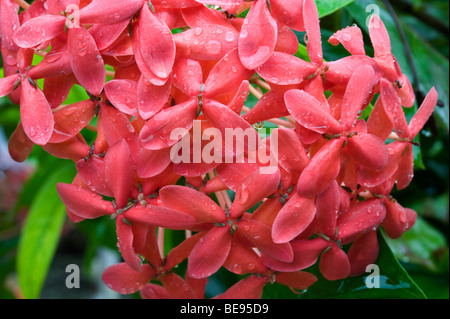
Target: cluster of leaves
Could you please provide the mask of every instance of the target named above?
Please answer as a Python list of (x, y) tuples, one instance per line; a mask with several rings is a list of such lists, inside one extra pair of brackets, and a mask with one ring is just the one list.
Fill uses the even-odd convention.
[[(321, 280), (298, 298), (328, 298), (337, 296), (344, 298), (375, 298), (379, 297), (416, 298), (424, 298), (425, 294), (396, 259), (407, 261), (415, 266), (418, 280), (430, 285), (419, 272), (432, 272), (435, 278), (439, 279), (448, 272), (448, 250), (445, 238), (440, 232), (419, 217), (415, 227), (404, 235), (400, 241), (391, 241), (379, 235), (380, 251), (377, 263), (382, 271), (382, 288), (373, 290), (366, 289), (363, 276), (334, 281)], [(70, 182), (74, 175), (73, 168), (65, 162), (54, 159), (49, 160), (45, 152), (35, 148), (30, 157), (38, 162), (39, 170), (26, 187), (19, 202), (18, 207), (30, 205), (30, 210), (20, 239), (17, 266), (20, 282), (24, 283), (21, 288), (25, 296), (33, 298), (38, 296), (51, 262), (65, 219), (65, 209), (55, 191), (56, 182)], [(430, 169), (435, 177), (444, 176), (446, 158), (443, 154), (445, 147), (448, 143), (448, 60), (423, 39), (415, 30), (415, 23), (423, 23), (410, 14), (402, 15), (401, 23), (412, 49), (415, 65), (408, 65), (408, 56), (395, 24), (396, 20), (384, 8), (381, 2), (376, 6), (392, 38), (392, 50), (408, 77), (413, 78), (416, 71), (420, 83), (413, 83), (419, 95), (432, 86), (436, 87), (443, 105), (437, 111), (435, 126), (429, 127), (429, 136), (421, 136), (422, 153), (419, 149), (414, 153), (416, 169)], [(322, 20), (322, 27), (329, 25), (329, 30), (336, 30), (355, 21), (364, 30), (368, 14), (362, 15), (371, 3), (364, 1), (317, 1), (318, 10), (321, 17), (329, 16)], [(410, 204), (419, 212), (425, 211), (426, 198), (439, 197), (442, 201), (433, 201), (430, 208), (433, 220), (443, 221), (449, 209), (444, 200), (448, 197), (448, 181), (437, 178), (441, 180), (438, 186), (431, 185), (428, 194), (414, 190), (414, 185), (419, 188), (429, 184), (420, 180), (414, 184), (409, 194), (395, 194), (395, 198), (402, 198), (402, 203), (408, 203), (407, 198), (413, 193), (414, 201)], [(107, 235), (116, 231), (109, 220), (102, 219), (76, 225), (88, 236), (88, 251), (91, 256), (99, 245), (106, 245), (115, 248), (115, 242), (110, 242)], [(213, 297), (222, 291), (214, 291), (214, 287), (229, 287), (236, 279), (232, 275), (218, 272), (211, 279), (209, 294)], [(275, 284), (264, 289), (264, 298), (293, 298), (292, 292), (284, 286)], [(18, 118), (18, 113), (6, 105), (1, 107), (7, 116), (2, 117), (2, 123), (10, 135)], [(184, 235), (178, 231), (167, 231), (165, 245), (166, 254), (180, 243)], [(64, 103), (68, 104), (88, 98), (84, 92), (74, 87)], [(337, 60), (338, 51), (334, 47), (324, 51), (325, 60)], [(2, 254), (7, 255), (17, 242), (17, 237), (2, 245)], [(300, 45), (297, 55), (308, 60), (304, 46)], [(248, 98), (245, 105), (250, 108), (256, 104), (256, 100)], [(175, 270), (181, 274), (185, 272), (187, 266), (182, 264)], [(320, 271), (312, 266), (310, 271), (321, 279)], [(335, 32), (328, 33), (322, 29), (322, 36), (327, 39)], [(443, 294), (448, 293), (448, 287), (443, 286), (438, 292)], [(87, 132), (86, 140), (94, 141), (95, 136)], [(433, 284), (432, 289), (427, 288), (426, 292), (437, 293)], [(301, 43), (304, 34), (298, 33), (298, 37)], [(11, 263), (3, 263), (4, 267), (11, 267)], [(415, 110), (406, 115), (411, 117)], [(365, 48), (369, 53), (371, 48)], [(447, 74), (443, 75), (442, 68)], [(427, 39), (432, 43), (434, 39)], [(415, 66), (417, 70), (411, 70)]]

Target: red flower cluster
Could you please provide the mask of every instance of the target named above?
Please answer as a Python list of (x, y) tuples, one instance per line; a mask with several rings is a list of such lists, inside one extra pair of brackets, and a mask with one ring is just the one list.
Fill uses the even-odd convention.
[[(57, 190), (73, 223), (108, 215), (115, 220), (119, 249), (124, 261), (105, 270), (103, 280), (111, 289), (126, 294), (140, 291), (142, 298), (202, 298), (208, 278), (222, 267), (244, 278), (216, 298), (260, 298), (265, 284), (275, 281), (295, 289), (305, 290), (318, 279), (304, 270), (319, 261), (319, 269), (327, 280), (336, 280), (364, 273), (366, 266), (376, 261), (378, 252), (377, 231), (381, 226), (389, 237), (398, 238), (415, 223), (416, 212), (400, 205), (390, 194), (395, 184), (398, 190), (407, 187), (413, 176), (413, 140), (431, 115), (437, 102), (437, 93), (433, 88), (408, 124), (402, 107), (411, 108), (415, 100), (411, 85), (391, 53), (389, 36), (381, 20), (375, 15), (370, 22), (370, 37), (376, 56), (366, 56), (361, 31), (356, 25), (336, 32), (328, 41), (333, 45), (342, 44), (351, 55), (336, 61), (324, 62), (317, 9), (313, 0), (154, 0), (37, 0), (20, 12), (15, 0), (1, 0), (1, 45), (5, 76), (0, 82), (0, 96), (7, 96), (20, 107), (21, 121), (9, 142), (10, 154), (18, 161), (25, 161), (35, 143), (54, 156), (74, 160), (78, 172), (72, 184), (57, 184)], [(277, 139), (278, 161), (271, 174), (260, 172), (267, 163), (214, 161), (174, 162), (171, 150), (187, 133), (174, 140), (172, 134), (175, 129), (193, 130), (194, 119), (201, 121), (203, 134), (210, 127), (223, 132), (228, 128), (246, 130), (259, 122), (273, 120), (281, 125), (265, 138), (267, 148)], [(165, 229), (186, 230), (186, 239), (164, 256), (161, 245)], [(62, 104), (75, 84), (88, 91), (90, 99), (69, 105)], [(248, 91), (254, 89), (251, 83), (258, 83), (266, 90), (252, 110), (244, 106)], [(297, 58), (298, 40), (293, 30), (304, 32), (310, 62)], [(85, 127), (97, 132), (95, 141), (90, 147), (80, 133)], [(184, 279), (172, 269), (187, 259), (187, 271)], [(114, 79), (106, 81), (106, 65), (114, 68)], [(361, 115), (376, 98), (370, 116), (364, 119)], [(45, 56), (39, 64), (31, 65), (34, 54)], [(36, 84), (37, 79), (44, 79), (42, 91)], [(250, 9), (244, 19), (238, 15)], [(190, 141), (191, 150), (198, 147)], [(96, 117), (96, 126), (89, 124)]]

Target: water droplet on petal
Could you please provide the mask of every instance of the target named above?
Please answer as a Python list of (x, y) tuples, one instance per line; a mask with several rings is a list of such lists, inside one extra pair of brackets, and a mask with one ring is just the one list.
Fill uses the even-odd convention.
[(221, 49), (221, 43), (215, 40), (210, 40), (204, 45), (206, 50), (210, 53), (215, 54), (219, 53)]
[(199, 35), (202, 33), (203, 29), (199, 27), (198, 27), (194, 29), (194, 34), (198, 36)]
[(235, 40), (235, 35), (232, 31), (228, 31), (225, 35), (225, 39), (227, 42), (231, 42)]

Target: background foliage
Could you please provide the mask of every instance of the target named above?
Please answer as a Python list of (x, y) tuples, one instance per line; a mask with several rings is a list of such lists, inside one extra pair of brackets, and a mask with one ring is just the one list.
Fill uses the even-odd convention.
[[(276, 284), (265, 287), (263, 298), (303, 299), (328, 298), (449, 298), (448, 202), (449, 198), (448, 176), (449, 98), (449, 1), (397, 0), (392, 2), (395, 16), (386, 5), (387, 1), (359, 0), (316, 0), (321, 21), (325, 60), (336, 60), (349, 54), (341, 47), (333, 47), (326, 40), (337, 30), (355, 23), (364, 31), (367, 55), (373, 55), (366, 24), (370, 15), (376, 13), (381, 16), (391, 36), (392, 50), (403, 71), (411, 80), (420, 100), (434, 85), (439, 93), (439, 104), (434, 115), (420, 136), (420, 145), (415, 154), (415, 178), (408, 189), (393, 195), (403, 206), (415, 209), (419, 215), (416, 225), (397, 240), (390, 240), (380, 232), (380, 253), (377, 262), (381, 275), (381, 287), (377, 289), (366, 289), (364, 276), (331, 282), (326, 281), (314, 266), (310, 270), (318, 276), (319, 281), (305, 292), (292, 292), (289, 288)], [(3, 135), (8, 139), (19, 121), (19, 107), (11, 104), (7, 98), (0, 98), (0, 298), (113, 298), (120, 297), (102, 288), (99, 278), (108, 262), (113, 263), (118, 261), (114, 224), (108, 217), (74, 224), (67, 219), (64, 207), (55, 190), (56, 181), (70, 182), (75, 175), (74, 164), (69, 161), (54, 158), (35, 145), (28, 162), (19, 165), (8, 160)], [(226, 271), (220, 271), (212, 277), (207, 286), (206, 298), (222, 292), (236, 281), (236, 276)], [(65, 288), (65, 266), (71, 263), (79, 264), (83, 276), (80, 290)], [(166, 230), (165, 247), (167, 251), (183, 239), (184, 232)], [(75, 85), (65, 104), (87, 99), (86, 93)], [(257, 101), (250, 96), (245, 105), (252, 107)], [(86, 141), (92, 141), (94, 137), (83, 131)], [(304, 51), (301, 43), (298, 54), (303, 57)], [(298, 33), (299, 42), (304, 44), (302, 33)], [(178, 269), (182, 273), (187, 265), (181, 264)]]

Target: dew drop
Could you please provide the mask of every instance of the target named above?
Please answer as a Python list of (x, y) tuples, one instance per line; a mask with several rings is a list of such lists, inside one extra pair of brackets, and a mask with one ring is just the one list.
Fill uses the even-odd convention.
[(343, 40), (347, 42), (352, 40), (352, 36), (349, 34), (344, 34), (343, 36)]
[(199, 27), (198, 27), (194, 29), (194, 34), (198, 36), (202, 33), (203, 29)]
[(225, 35), (225, 39), (227, 42), (231, 42), (235, 40), (235, 35), (232, 31), (228, 31)]
[(244, 29), (245, 30), (241, 30), (240, 35), (241, 38), (246, 38), (248, 35), (248, 31)]
[(232, 271), (237, 274), (242, 274), (242, 266), (240, 264), (236, 264), (232, 267)]
[(241, 188), (241, 190), (239, 194), (239, 201), (242, 205), (243, 204), (248, 200), (250, 193), (249, 195), (249, 191), (246, 185), (244, 183)]
[(210, 40), (204, 45), (206, 50), (210, 53), (215, 54), (219, 53), (221, 49), (221, 43), (215, 40)]

